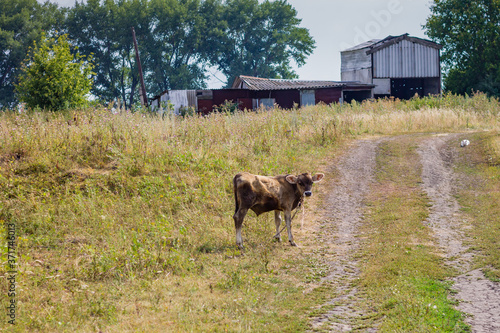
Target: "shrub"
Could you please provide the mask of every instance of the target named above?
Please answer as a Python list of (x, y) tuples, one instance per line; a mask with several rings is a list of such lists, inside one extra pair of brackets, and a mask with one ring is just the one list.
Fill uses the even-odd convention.
[(66, 35), (62, 35), (56, 40), (43, 35), (39, 46), (36, 42), (30, 49), (23, 64), (16, 89), (19, 101), (26, 103), (26, 107), (53, 110), (59, 110), (84, 106), (87, 101), (87, 97), (92, 86), (91, 76), (93, 67), (92, 58), (83, 56), (78, 53), (72, 55), (71, 46)]

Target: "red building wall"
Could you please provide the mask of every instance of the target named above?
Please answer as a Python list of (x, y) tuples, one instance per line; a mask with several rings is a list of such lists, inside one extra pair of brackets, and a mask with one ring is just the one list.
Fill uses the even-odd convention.
[[(223, 104), (227, 101), (231, 101), (234, 103), (238, 103), (241, 110), (246, 109), (252, 110), (253, 106), (253, 99), (270, 98), (274, 98), (276, 103), (282, 108), (289, 109), (293, 108), (295, 104), (300, 106), (300, 90), (296, 89), (284, 90), (272, 90), (254, 91), (246, 89), (222, 89), (218, 90), (213, 90), (213, 100), (199, 100), (198, 104), (200, 111), (211, 112), (213, 107)], [(331, 87), (325, 88), (315, 89), (315, 100), (316, 104), (322, 102), (326, 104), (338, 103), (342, 95), (342, 87)]]
[(333, 88), (328, 88), (316, 89), (315, 96), (316, 104), (320, 103), (321, 102), (325, 103), (325, 104), (338, 103), (340, 99), (342, 96), (342, 88), (340, 87), (331, 87)]
[(282, 108), (286, 109), (290, 109), (294, 107), (294, 104), (300, 105), (300, 91), (298, 90), (279, 90), (281, 91), (276, 91), (276, 103)]
[(213, 90), (213, 104), (214, 106), (218, 106), (225, 103), (227, 101), (231, 101), (235, 103), (240, 99), (251, 98), (250, 94), (250, 90), (242, 89), (223, 89), (219, 90)]
[(254, 98), (274, 98), (276, 103), (282, 108), (287, 109), (293, 108), (295, 102), (300, 105), (300, 90), (266, 90), (264, 91), (255, 91)]
[(211, 99), (198, 99), (198, 111), (205, 115), (209, 114), (213, 109), (213, 100)]
[(251, 110), (253, 109), (253, 99), (251, 98), (238, 98), (237, 102), (240, 110), (246, 110), (244, 109)]

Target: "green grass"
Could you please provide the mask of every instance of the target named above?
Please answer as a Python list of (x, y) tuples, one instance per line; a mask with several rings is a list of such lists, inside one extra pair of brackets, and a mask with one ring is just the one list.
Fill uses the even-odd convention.
[[(0, 217), (3, 235), (7, 235), (9, 223), (16, 225), (17, 309), (16, 326), (9, 325), (5, 310), (0, 315), (0, 328), (18, 332), (75, 331), (211, 331), (294, 332), (307, 330), (309, 314), (333, 292), (320, 278), (326, 274), (320, 252), (309, 251), (272, 242), (274, 225), (272, 214), (246, 217), (243, 229), (246, 248), (244, 255), (236, 248), (232, 217), (234, 204), (231, 181), (235, 173), (245, 171), (266, 175), (323, 171), (333, 153), (343, 149), (350, 140), (363, 136), (474, 129), (497, 129), (500, 107), (497, 101), (478, 95), (469, 98), (450, 96), (402, 101), (382, 101), (348, 105), (322, 105), (300, 109), (237, 113), (233, 115), (215, 114), (205, 118), (162, 118), (140, 113), (111, 114), (107, 109), (77, 110), (66, 113), (29, 112), (25, 114), (6, 112), (0, 114)], [(387, 194), (387, 206), (378, 215), (391, 220), (401, 198), (410, 200), (415, 211), (404, 213), (421, 217), (425, 212), (426, 198), (405, 188)], [(433, 264), (432, 249), (424, 242), (409, 247), (395, 246), (391, 255), (402, 255), (417, 265), (421, 257)], [(438, 270), (433, 276), (418, 275), (415, 281), (389, 280), (403, 287), (421, 289), (426, 285), (437, 289), (429, 294), (446, 292), (446, 286), (433, 282), (443, 274)], [(311, 209), (306, 216), (304, 230), (295, 229), (297, 244), (309, 246), (311, 238), (305, 230), (314, 226), (318, 218)], [(0, 287), (0, 303), (8, 304), (8, 282), (3, 278)], [(7, 277), (7, 245), (5, 241), (0, 275)], [(307, 202), (313, 208), (322, 204), (316, 196)], [(393, 276), (398, 267), (388, 267), (388, 278)]]

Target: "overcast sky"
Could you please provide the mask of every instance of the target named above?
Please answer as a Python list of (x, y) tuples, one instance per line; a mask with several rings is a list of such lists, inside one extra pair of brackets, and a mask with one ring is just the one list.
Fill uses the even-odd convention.
[[(430, 0), (348, 0), (344, 1), (334, 0), (287, 0), (297, 11), (298, 17), (302, 19), (301, 26), (307, 28), (316, 42), (316, 47), (311, 56), (307, 59), (306, 64), (296, 70), (301, 80), (340, 80), (340, 51), (371, 39), (381, 39), (391, 35), (395, 36), (407, 33), (414, 37), (427, 38), (422, 27), (430, 14)], [(209, 85), (214, 88), (219, 88), (217, 79), (211, 79)]]
[(309, 29), (310, 33), (316, 41), (316, 48), (313, 54), (308, 58), (307, 63), (297, 71), (301, 79), (327, 79), (340, 80), (340, 51), (371, 39), (381, 39), (391, 35), (395, 36), (407, 33), (416, 37), (426, 38), (422, 26), (430, 14), (430, 0), (354, 0), (346, 1), (324, 0), (289, 0), (288, 2), (298, 11), (298, 17), (302, 19), (302, 26)]
[[(426, 38), (422, 26), (430, 14), (430, 0), (348, 0), (344, 1), (334, 0), (287, 0), (298, 11), (298, 17), (302, 19), (301, 26), (308, 29), (316, 42), (316, 48), (303, 67), (295, 69), (301, 80), (340, 80), (340, 51), (371, 39), (381, 39), (391, 35), (395, 36), (408, 33), (412, 36)], [(209, 81), (209, 88), (220, 88), (223, 84), (212, 76)], [(75, 0), (50, 0), (64, 6), (70, 7), (74, 5)], [(223, 75), (217, 75), (222, 79)]]

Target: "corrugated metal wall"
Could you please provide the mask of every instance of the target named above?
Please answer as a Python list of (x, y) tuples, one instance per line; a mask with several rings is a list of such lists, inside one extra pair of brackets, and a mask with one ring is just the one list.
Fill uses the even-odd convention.
[(436, 77), (440, 77), (439, 54), (439, 50), (434, 48), (411, 42), (407, 40), (403, 40), (393, 45), (381, 49), (373, 54), (374, 78), (413, 78)]
[(367, 55), (366, 52), (369, 48), (364, 48), (358, 50), (341, 52), (341, 81), (357, 81), (361, 83), (365, 83), (372, 84), (371, 61), (371, 55)]
[(364, 48), (359, 50), (349, 51), (345, 51), (341, 52), (341, 72), (346, 72), (363, 69), (371, 68), (371, 55), (367, 55), (366, 52), (370, 48)]

